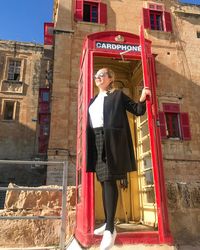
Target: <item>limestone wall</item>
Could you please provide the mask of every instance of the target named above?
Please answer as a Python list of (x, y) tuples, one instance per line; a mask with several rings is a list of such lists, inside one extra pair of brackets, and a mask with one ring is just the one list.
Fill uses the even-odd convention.
[[(50, 220), (47, 219), (43, 220), (2, 220), (0, 230), (0, 247), (25, 247), (44, 246), (59, 245), (60, 235), (60, 231), (61, 221), (57, 219), (55, 220)], [(7, 191), (4, 209), (0, 210), (0, 217), (3, 216), (60, 216), (61, 212), (61, 198), (62, 200), (61, 192), (57, 191), (21, 191)], [(75, 222), (75, 187), (68, 187), (67, 192), (67, 218), (66, 223), (67, 227), (66, 242), (73, 233)], [(57, 186), (42, 186), (39, 188), (55, 187), (59, 188)], [(16, 185), (11, 183), (8, 187), (15, 187)]]

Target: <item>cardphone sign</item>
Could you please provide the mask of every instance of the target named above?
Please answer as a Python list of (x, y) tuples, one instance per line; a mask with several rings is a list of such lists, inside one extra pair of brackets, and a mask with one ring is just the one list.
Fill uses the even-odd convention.
[(126, 51), (141, 52), (141, 47), (140, 45), (128, 44), (115, 43), (109, 42), (96, 41), (95, 47), (99, 49), (113, 50)]

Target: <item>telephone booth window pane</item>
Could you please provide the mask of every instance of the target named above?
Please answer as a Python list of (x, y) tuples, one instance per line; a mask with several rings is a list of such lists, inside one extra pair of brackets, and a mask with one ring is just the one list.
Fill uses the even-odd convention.
[(146, 196), (145, 194), (146, 198), (145, 196), (146, 200), (145, 198), (145, 203), (155, 203), (155, 196), (154, 189), (152, 188), (147, 188), (145, 191)]
[(152, 169), (148, 169), (150, 170), (145, 171), (144, 175), (145, 179), (145, 184), (148, 185), (153, 185), (154, 183), (153, 178)]

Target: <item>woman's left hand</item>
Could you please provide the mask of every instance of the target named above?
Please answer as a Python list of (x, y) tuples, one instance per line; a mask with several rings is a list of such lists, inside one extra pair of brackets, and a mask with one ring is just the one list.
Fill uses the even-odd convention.
[(151, 97), (151, 91), (148, 87), (144, 87), (141, 94), (140, 98), (140, 102), (144, 102), (147, 98), (148, 95), (150, 99)]

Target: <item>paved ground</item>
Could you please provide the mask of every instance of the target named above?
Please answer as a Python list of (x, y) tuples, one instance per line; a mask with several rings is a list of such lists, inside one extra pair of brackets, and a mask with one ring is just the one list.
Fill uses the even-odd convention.
[[(133, 245), (119, 245), (114, 246), (111, 250), (200, 250), (200, 242), (192, 245), (179, 245), (175, 246), (161, 245), (145, 245), (141, 244)], [(54, 247), (44, 247), (16, 248), (0, 248), (0, 250), (60, 250), (59, 247)], [(86, 249), (81, 247), (75, 239), (71, 241), (71, 243), (64, 249), (69, 250), (86, 250)], [(95, 247), (88, 248), (88, 250), (99, 250), (99, 247), (97, 246), (93, 246)]]
[[(189, 245), (178, 245), (174, 246), (162, 245), (146, 245), (142, 244), (132, 245), (118, 245), (113, 246), (111, 250), (149, 250), (200, 250), (200, 243), (195, 243), (197, 244)], [(75, 239), (73, 239), (71, 243), (65, 248), (68, 250), (81, 250), (85, 248), (81, 248), (81, 247)], [(94, 246), (90, 248), (87, 249), (90, 250), (98, 250), (99, 248), (98, 246)]]

